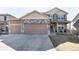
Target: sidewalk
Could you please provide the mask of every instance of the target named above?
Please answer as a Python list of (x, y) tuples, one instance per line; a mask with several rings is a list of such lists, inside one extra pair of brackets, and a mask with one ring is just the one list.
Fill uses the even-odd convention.
[(58, 51), (54, 48), (51, 49), (46, 51), (52, 51), (50, 52), (54, 51)]

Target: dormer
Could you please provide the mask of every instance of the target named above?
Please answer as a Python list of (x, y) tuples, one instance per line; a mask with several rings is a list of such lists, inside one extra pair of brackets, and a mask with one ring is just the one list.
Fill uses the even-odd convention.
[(46, 12), (47, 16), (48, 14), (49, 19), (62, 21), (65, 20), (67, 20), (67, 15), (68, 13), (58, 8), (53, 8), (55, 9), (52, 9)]

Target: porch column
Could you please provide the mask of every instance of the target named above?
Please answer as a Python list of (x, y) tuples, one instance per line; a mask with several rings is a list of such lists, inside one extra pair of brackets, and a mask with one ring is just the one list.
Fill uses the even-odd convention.
[(53, 23), (53, 31), (55, 34), (55, 27)]
[(71, 23), (69, 23), (69, 32), (72, 33), (71, 28)]
[(58, 21), (57, 23), (57, 33), (58, 31)]

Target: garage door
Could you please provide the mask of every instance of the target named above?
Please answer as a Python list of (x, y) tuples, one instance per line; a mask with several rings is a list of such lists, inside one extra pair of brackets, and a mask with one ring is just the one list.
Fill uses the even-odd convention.
[(24, 33), (29, 34), (47, 34), (47, 24), (24, 24)]
[(11, 25), (11, 33), (13, 34), (17, 34), (21, 33), (21, 25), (17, 24), (13, 24), (15, 25)]

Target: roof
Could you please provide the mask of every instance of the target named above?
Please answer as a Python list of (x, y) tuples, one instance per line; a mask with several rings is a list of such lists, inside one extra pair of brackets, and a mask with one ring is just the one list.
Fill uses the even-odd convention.
[(75, 22), (79, 19), (75, 19), (79, 16), (79, 12), (74, 18), (72, 21)]
[(14, 16), (10, 14), (0, 14), (0, 16), (10, 16), (16, 19), (13, 20), (19, 19)]
[(47, 17), (48, 16), (43, 13), (38, 12), (38, 11), (35, 10), (31, 12), (24, 15), (25, 16), (20, 17), (20, 19), (21, 19), (33, 13), (38, 13), (39, 14)]
[(67, 14), (69, 13), (56, 7), (46, 12), (47, 13), (55, 9), (56, 9), (65, 13)]
[(16, 17), (10, 14), (0, 14), (0, 16), (5, 16), (6, 15), (11, 16), (16, 18)]

